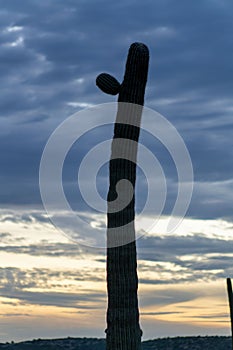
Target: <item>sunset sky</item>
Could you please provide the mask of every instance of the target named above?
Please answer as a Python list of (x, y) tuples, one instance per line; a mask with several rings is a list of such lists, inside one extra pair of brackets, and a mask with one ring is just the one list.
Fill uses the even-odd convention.
[[(86, 133), (71, 149), (64, 163), (63, 176), (64, 191), (73, 210), (82, 218), (85, 225), (76, 227), (80, 240), (74, 242), (50, 221), (42, 203), (39, 186), (39, 169), (42, 152), (51, 134), (62, 122), (75, 113), (96, 105), (116, 101), (116, 97), (105, 95), (96, 88), (95, 79), (100, 72), (108, 72), (122, 82), (126, 54), (131, 43), (137, 41), (145, 43), (150, 48), (150, 63), (145, 106), (160, 113), (177, 129), (184, 141), (191, 157), (194, 175), (193, 196), (185, 218), (175, 231), (168, 233), (166, 228), (177, 196), (178, 186), (176, 168), (164, 147), (145, 132), (141, 133), (141, 142), (155, 154), (166, 176), (167, 196), (164, 209), (155, 228), (153, 210), (139, 219), (138, 257), (139, 299), (143, 339), (181, 335), (230, 335), (230, 328), (225, 278), (233, 276), (233, 164), (232, 160), (233, 104), (232, 100), (233, 80), (232, 61), (233, 2), (226, 0), (207, 0), (196, 2), (190, 0), (122, 1), (115, 2), (80, 0), (37, 0), (7, 1), (0, 0), (0, 68), (1, 72), (0, 117), (0, 162), (1, 166), (0, 207), (0, 342), (69, 336), (105, 337), (107, 300), (105, 277), (106, 254), (104, 249), (79, 244), (82, 238), (93, 234), (106, 224), (105, 214), (91, 209), (83, 200), (77, 182), (78, 167), (85, 154), (98, 143), (111, 139), (112, 128), (104, 127)], [(137, 213), (141, 210), (146, 200), (146, 174), (138, 170), (136, 197)], [(97, 175), (96, 186), (101, 196), (105, 199), (108, 187), (107, 158)], [(91, 168), (84, 182), (94, 199)], [(59, 211), (54, 214), (65, 226), (70, 213)], [(80, 130), (88, 121), (80, 117)]]

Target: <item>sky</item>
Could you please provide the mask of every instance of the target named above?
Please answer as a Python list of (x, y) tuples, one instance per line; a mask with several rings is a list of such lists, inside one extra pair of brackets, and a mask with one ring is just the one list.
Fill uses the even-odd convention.
[[(82, 0), (37, 0), (7, 1), (0, 0), (0, 88), (0, 162), (1, 166), (0, 207), (0, 305), (0, 341), (5, 341), (72, 336), (105, 337), (107, 300), (105, 276), (106, 250), (91, 244), (84, 246), (85, 238), (105, 227), (106, 219), (104, 212), (92, 209), (85, 201), (78, 185), (83, 185), (89, 192), (89, 199), (96, 203), (91, 164), (86, 167), (86, 177), (77, 182), (78, 169), (86, 154), (96, 146), (112, 137), (112, 125), (101, 125), (92, 129), (97, 119), (95, 106), (116, 102), (116, 97), (103, 94), (96, 86), (95, 79), (100, 72), (108, 72), (122, 82), (128, 48), (132, 42), (144, 42), (150, 50), (150, 61), (145, 106), (171, 123), (182, 138), (190, 155), (194, 175), (192, 199), (184, 219), (171, 233), (167, 229), (179, 188), (176, 165), (165, 146), (151, 135), (152, 125), (146, 120), (139, 141), (155, 155), (166, 178), (167, 192), (165, 205), (155, 227), (153, 210), (138, 219), (138, 261), (140, 320), (144, 339), (181, 335), (230, 335), (230, 328), (225, 278), (232, 277), (233, 219), (232, 205), (233, 197), (233, 164), (231, 160), (233, 141), (231, 136), (233, 129), (232, 104), (233, 77), (232, 22), (233, 4), (228, 0), (207, 0), (196, 2), (189, 0), (121, 1), (115, 2)], [(69, 223), (71, 212), (59, 211), (47, 214), (41, 199), (39, 183), (40, 161), (46, 144), (54, 130), (76, 113), (77, 132), (89, 128), (71, 147), (64, 160), (62, 179), (64, 191), (71, 208), (82, 220), (77, 227), (76, 240)], [(150, 176), (142, 169), (138, 169), (136, 196), (136, 209), (139, 214), (146, 201), (146, 195), (149, 185), (159, 190), (162, 180), (154, 175), (152, 165), (148, 160), (145, 169), (152, 172)], [(106, 198), (108, 187), (107, 157), (96, 175), (96, 187), (102, 199)], [(65, 134), (60, 144), (62, 149), (63, 142), (70, 134)], [(62, 223), (62, 230), (52, 222)]]

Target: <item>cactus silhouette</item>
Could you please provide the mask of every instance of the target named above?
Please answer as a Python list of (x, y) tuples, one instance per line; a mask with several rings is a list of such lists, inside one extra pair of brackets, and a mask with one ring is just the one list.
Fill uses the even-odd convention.
[(232, 350), (233, 348), (233, 299), (232, 286), (231, 279), (229, 278), (227, 278), (227, 288), (229, 304), (230, 312), (231, 326), (232, 342)]
[[(123, 82), (121, 84), (113, 77), (106, 73), (100, 74), (96, 80), (97, 86), (104, 92), (113, 95), (119, 94), (118, 101), (118, 107), (115, 124), (109, 166), (109, 180), (107, 224), (107, 283), (108, 299), (106, 341), (107, 350), (141, 350), (141, 339), (142, 333), (139, 322), (139, 313), (137, 292), (138, 288), (137, 263), (134, 220), (135, 216), (135, 193), (134, 195), (136, 176), (137, 142), (139, 137), (141, 118), (148, 72), (149, 56), (148, 48), (143, 43), (133, 43), (129, 49)], [(121, 205), (127, 201), (125, 206)]]

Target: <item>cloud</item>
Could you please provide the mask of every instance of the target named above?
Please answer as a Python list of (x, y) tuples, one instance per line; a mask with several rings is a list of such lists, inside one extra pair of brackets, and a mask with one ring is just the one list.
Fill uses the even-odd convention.
[[(160, 237), (149, 237), (145, 236), (139, 239), (138, 243), (143, 252), (144, 249), (149, 251), (150, 247), (153, 251), (160, 252), (160, 256), (163, 257), (163, 261), (168, 256), (172, 255), (175, 256), (181, 256), (196, 254), (205, 255), (203, 254), (220, 253), (218, 254), (232, 253), (232, 249), (231, 245), (232, 241), (217, 238), (215, 239), (211, 237), (206, 237), (202, 234), (196, 234), (194, 235), (180, 236), (172, 235)], [(155, 253), (155, 260), (157, 255)]]
[(170, 289), (162, 287), (162, 288), (151, 290), (148, 292), (144, 291), (142, 296), (141, 299), (141, 306), (142, 308), (146, 308), (150, 307), (152, 310), (152, 307), (157, 307), (166, 305), (167, 306), (174, 304), (192, 301), (198, 298), (202, 293), (201, 290), (199, 293), (195, 288), (192, 292), (192, 290), (183, 289), (183, 290), (171, 287)]
[(141, 315), (152, 316), (165, 315), (169, 315), (178, 314), (182, 312), (142, 312)]
[[(94, 305), (99, 309), (98, 302), (99, 302), (98, 298), (102, 298), (104, 294), (98, 293), (100, 294), (96, 293), (91, 296), (90, 294), (84, 293), (83, 294), (77, 293), (50, 292), (41, 292), (19, 291), (21, 290), (15, 291), (9, 291), (8, 289), (0, 288), (1, 296), (9, 298), (17, 299), (26, 304), (47, 305), (61, 307), (72, 308), (89, 309), (93, 309)], [(86, 301), (89, 305), (85, 305)]]
[[(139, 279), (141, 285), (166, 285), (168, 281), (174, 285), (194, 282), (215, 281), (222, 280), (231, 275), (232, 253), (232, 222), (220, 221), (191, 220), (185, 219), (176, 232), (167, 234), (164, 225), (168, 220), (164, 218), (158, 225), (158, 234), (152, 229), (151, 233), (146, 233), (137, 240)], [(12, 257), (21, 255), (24, 257), (33, 258), (38, 268), (40, 267), (41, 271), (35, 269), (34, 273), (42, 275), (35, 278), (35, 284), (42, 279), (44, 287), (48, 282), (44, 281), (54, 278), (60, 280), (66, 279), (67, 271), (56, 273), (44, 269), (43, 258), (54, 266), (62, 260), (69, 262), (78, 266), (81, 261), (86, 260), (89, 267), (82, 268), (82, 272), (69, 272), (69, 279), (77, 281), (103, 282), (106, 262), (106, 254), (105, 249), (97, 249), (71, 242), (65, 237), (61, 240), (59, 235), (55, 236), (56, 230), (49, 223), (47, 217), (40, 211), (27, 213), (18, 211), (13, 214), (5, 212), (2, 216), (2, 225), (17, 225), (12, 227), (12, 233), (18, 226), (24, 229), (17, 234), (6, 235), (3, 231), (2, 242), (0, 248), (0, 253), (7, 254)], [(98, 227), (99, 219), (101, 224), (102, 217), (94, 216), (87, 214), (82, 218), (90, 225), (94, 221)], [(33, 277), (27, 278), (26, 276), (15, 280), (28, 281), (29, 285), (34, 281)], [(90, 226), (89, 234), (92, 238), (93, 230)], [(199, 233), (200, 227), (204, 233)], [(39, 257), (43, 260), (35, 260)], [(14, 276), (13, 272), (8, 276)]]
[[(0, 252), (2, 263), (0, 270), (1, 287), (0, 291), (3, 313), (13, 325), (17, 313), (23, 322), (27, 322), (27, 313), (31, 314), (35, 323), (42, 318), (41, 314), (45, 312), (57, 319), (63, 320), (63, 317), (72, 317), (72, 323), (77, 319), (78, 324), (86, 323), (90, 333), (92, 326), (89, 314), (94, 311), (104, 319), (104, 315), (106, 308), (106, 251), (87, 248), (74, 244), (55, 232), (57, 231), (50, 225), (44, 212), (39, 210), (29, 211), (25, 209), (19, 208), (12, 210), (1, 210), (0, 221), (2, 229)], [(222, 286), (226, 276), (230, 276), (232, 264), (232, 223), (227, 221), (185, 219), (183, 224), (176, 232), (167, 234), (162, 222), (156, 231), (147, 234), (137, 241), (139, 288), (139, 298), (142, 324), (149, 337), (153, 336), (152, 326), (159, 325), (159, 334), (166, 332), (181, 332), (179, 326), (189, 319), (189, 324), (193, 325), (192, 331), (200, 331), (202, 325), (207, 333), (211, 330), (207, 327), (218, 326), (218, 331), (224, 327), (224, 309), (226, 304)], [(87, 222), (94, 219), (98, 226), (98, 215), (94, 218), (86, 213)], [(191, 327), (187, 331), (184, 327), (182, 333), (189, 332)], [(208, 308), (211, 299), (212, 309)], [(166, 223), (169, 218), (162, 218)], [(9, 227), (11, 234), (6, 234)], [(198, 233), (201, 226), (202, 234)], [(38, 328), (42, 331), (42, 325)], [(211, 311), (214, 307), (215, 313)]]
[[(4, 165), (1, 175), (1, 205), (13, 204), (34, 206), (41, 204), (38, 183), (38, 168), (43, 149), (49, 136), (57, 125), (76, 110), (90, 105), (116, 100), (100, 93), (95, 86), (95, 78), (98, 73), (107, 70), (121, 80), (128, 46), (133, 40), (144, 41), (150, 46), (151, 56), (146, 104), (164, 114), (177, 127), (185, 141), (192, 157), (196, 182), (194, 194), (188, 216), (205, 218), (231, 217), (231, 182), (233, 171), (231, 159), (232, 139), (232, 80), (231, 69), (232, 56), (231, 43), (232, 26), (229, 16), (233, 6), (228, 3), (211, 2), (188, 4), (182, 0), (178, 5), (169, 0), (155, 2), (147, 1), (147, 8), (138, 2), (126, 1), (124, 6), (120, 3), (111, 4), (91, 2), (82, 2), (82, 6), (78, 6), (73, 0), (65, 1), (33, 2), (2, 4), (1, 13), (1, 87), (3, 92), (0, 99), (1, 111), (1, 149), (0, 164)], [(147, 136), (142, 137), (142, 141), (152, 148), (165, 170), (168, 183), (175, 185), (169, 187), (166, 215), (174, 202), (177, 177), (174, 167), (158, 144), (151, 140), (146, 142)], [(71, 158), (66, 170), (69, 178), (64, 179), (64, 184), (81, 210), (87, 209), (79, 197), (75, 197), (72, 185), (76, 179), (70, 177), (74, 173)], [(107, 172), (99, 185), (101, 192), (106, 192), (107, 180)], [(94, 139), (91, 133), (85, 140), (85, 146)], [(138, 208), (143, 205), (143, 196), (138, 196)], [(139, 184), (143, 177), (138, 175)], [(138, 193), (144, 192), (144, 186)]]
[[(157, 321), (161, 317), (182, 317), (183, 308), (168, 310), (165, 306), (186, 301), (185, 308), (198, 298), (203, 291), (193, 290), (191, 284), (194, 280), (203, 285), (221, 281), (231, 275), (232, 247), (232, 180), (233, 176), (232, 153), (232, 59), (232, 3), (225, 1), (194, 2), (165, 0), (143, 2), (128, 0), (123, 2), (89, 1), (62, 0), (34, 1), (26, 0), (22, 2), (0, 1), (0, 71), (1, 75), (0, 156), (1, 176), (0, 203), (3, 208), (15, 206), (22, 209), (20, 213), (13, 209), (1, 215), (0, 249), (5, 267), (0, 270), (2, 284), (0, 292), (8, 301), (24, 307), (31, 304), (63, 307), (87, 310), (101, 308), (105, 300), (104, 291), (85, 288), (85, 283), (99, 285), (104, 277), (105, 266), (104, 251), (78, 247), (57, 234), (43, 211), (39, 190), (39, 164), (44, 147), (50, 135), (58, 125), (74, 112), (92, 105), (115, 101), (115, 97), (104, 95), (95, 86), (95, 77), (103, 71), (109, 72), (122, 82), (125, 61), (129, 45), (135, 41), (145, 42), (150, 48), (150, 66), (146, 96), (146, 105), (158, 111), (174, 124), (186, 143), (192, 159), (195, 179), (193, 198), (188, 212), (190, 227), (182, 226), (176, 234), (165, 235), (163, 230), (157, 230), (137, 241), (140, 285), (145, 290), (142, 302), (145, 317), (156, 320), (145, 325), (152, 336), (156, 327), (158, 334), (188, 332), (213, 332), (213, 327), (197, 326), (180, 323)], [(80, 225), (79, 230), (90, 238), (94, 231), (87, 229), (91, 222), (101, 226), (104, 222), (83, 203), (77, 184), (77, 174), (78, 164), (87, 151), (99, 142), (112, 136), (112, 129), (103, 129), (84, 135), (79, 145), (74, 145), (64, 164), (64, 190), (72, 207), (85, 216), (87, 225)], [(163, 215), (169, 215), (176, 198), (178, 186), (175, 166), (163, 146), (146, 134), (141, 133), (141, 141), (153, 151), (164, 169), (168, 186), (168, 198)], [(58, 271), (54, 267), (56, 260), (81, 262), (88, 259), (97, 266), (70, 269), (68, 285), (65, 266)], [(142, 208), (146, 198), (146, 178), (139, 171), (137, 179), (137, 209)], [(97, 187), (102, 196), (106, 196), (108, 184), (107, 166), (98, 174)], [(38, 261), (38, 269), (9, 266), (8, 256), (27, 261)], [(225, 317), (221, 309), (208, 317), (208, 313), (202, 312), (202, 322)], [(46, 325), (45, 334), (51, 336), (51, 327)], [(87, 172), (86, 183), (91, 190), (92, 185)], [(31, 321), (22, 328), (31, 330)], [(44, 267), (54, 261), (53, 269)], [(19, 328), (16, 324), (12, 327), (17, 334)], [(77, 290), (78, 283), (83, 286), (83, 290)], [(153, 305), (157, 305), (160, 309), (152, 310)], [(168, 291), (167, 280), (171, 283)]]
[(0, 238), (2, 243), (5, 239), (7, 239), (12, 235), (9, 233), (0, 233)]
[(39, 269), (35, 268), (29, 269), (10, 268), (0, 268), (0, 274), (2, 283), (0, 290), (1, 297), (18, 300), (19, 305), (27, 304), (48, 305), (52, 305), (60, 307), (83, 308), (88, 308), (98, 307), (105, 299), (105, 295), (102, 291), (98, 291), (85, 288), (78, 288), (78, 282), (83, 281), (88, 281), (97, 282), (103, 280), (99, 277), (99, 272), (97, 268), (91, 272), (92, 276), (88, 275), (91, 270), (86, 273), (74, 270), (70, 271), (55, 271), (48, 269)]

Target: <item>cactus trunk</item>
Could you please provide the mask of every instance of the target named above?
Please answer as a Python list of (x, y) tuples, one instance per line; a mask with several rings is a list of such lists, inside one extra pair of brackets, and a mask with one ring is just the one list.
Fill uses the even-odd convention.
[(233, 301), (232, 286), (231, 279), (229, 278), (227, 278), (227, 286), (228, 296), (230, 311), (231, 327), (232, 343), (232, 350), (233, 350)]
[[(127, 59), (125, 73), (123, 83), (119, 84), (116, 79), (105, 73), (102, 74), (97, 77), (97, 84), (103, 91), (111, 94), (115, 94), (119, 93), (118, 104), (118, 108), (114, 130), (109, 168), (110, 180), (108, 196), (107, 231), (107, 281), (108, 301), (107, 318), (106, 341), (107, 350), (141, 350), (141, 337), (142, 333), (139, 323), (139, 313), (137, 292), (138, 288), (137, 263), (134, 220), (135, 214), (135, 197), (134, 192), (135, 188), (136, 176), (137, 143), (139, 138), (141, 117), (148, 71), (149, 53), (147, 48), (144, 44), (138, 43), (133, 43), (130, 48)], [(125, 197), (130, 199), (124, 208), (122, 204)], [(125, 179), (132, 185), (130, 186), (124, 183)], [(116, 185), (122, 183), (123, 179), (123, 184), (121, 187)]]

